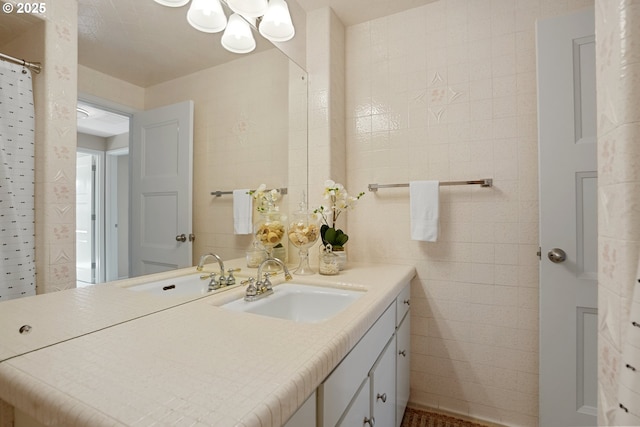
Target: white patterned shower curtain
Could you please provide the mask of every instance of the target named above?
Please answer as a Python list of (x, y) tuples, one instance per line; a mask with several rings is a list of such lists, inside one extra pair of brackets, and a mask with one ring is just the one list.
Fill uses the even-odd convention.
[(34, 194), (34, 131), (35, 119), (31, 72), (24, 67), (0, 60), (0, 287), (0, 302), (28, 295), (35, 295), (35, 255)]

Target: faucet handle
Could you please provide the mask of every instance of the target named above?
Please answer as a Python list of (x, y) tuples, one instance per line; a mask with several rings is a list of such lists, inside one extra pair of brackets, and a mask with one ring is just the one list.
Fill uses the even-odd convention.
[(226, 285), (228, 286), (235, 285), (236, 283), (236, 279), (233, 275), (233, 272), (238, 270), (240, 269), (230, 269), (226, 272), (228, 272), (228, 275), (226, 279)]
[(272, 288), (272, 284), (269, 278), (270, 276), (274, 274), (275, 273), (265, 272), (264, 275), (264, 280), (262, 281), (262, 285), (264, 286), (266, 290), (271, 290)]
[(245, 284), (248, 283), (248, 285), (246, 291), (246, 296), (249, 297), (256, 296), (257, 294), (257, 288), (255, 284), (255, 279), (251, 277), (251, 278), (248, 279), (241, 282), (241, 284)]
[(216, 279), (216, 273), (210, 273), (210, 280), (208, 288), (209, 291), (214, 290), (216, 290), (220, 288), (220, 281)]

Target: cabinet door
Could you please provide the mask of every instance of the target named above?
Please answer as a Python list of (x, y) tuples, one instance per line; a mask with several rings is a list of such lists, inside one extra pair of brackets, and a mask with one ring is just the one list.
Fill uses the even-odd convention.
[(410, 315), (407, 314), (397, 330), (396, 355), (396, 419), (396, 427), (400, 427), (405, 409), (409, 398), (410, 388)]
[(376, 423), (371, 418), (370, 381), (368, 377), (363, 383), (342, 418), (337, 425), (341, 427), (349, 427), (372, 426)]
[(394, 335), (381, 355), (371, 373), (373, 410), (372, 416), (374, 417), (378, 426), (394, 426), (396, 419), (396, 337)]

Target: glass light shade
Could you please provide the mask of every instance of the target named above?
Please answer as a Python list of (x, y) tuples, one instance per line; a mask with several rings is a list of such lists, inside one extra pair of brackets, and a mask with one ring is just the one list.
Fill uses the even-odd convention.
[(267, 0), (227, 0), (228, 6), (235, 12), (243, 16), (247, 17), (256, 18), (265, 14), (267, 10), (268, 4)]
[(238, 53), (248, 53), (254, 50), (256, 46), (256, 43), (253, 37), (251, 29), (249, 25), (241, 16), (234, 12), (229, 18), (227, 26), (221, 39), (221, 43), (224, 48), (231, 52)]
[(181, 7), (185, 5), (190, 1), (188, 0), (154, 0), (155, 2), (164, 6), (173, 7)]
[(295, 31), (289, 11), (288, 6), (285, 0), (270, 0), (268, 9), (267, 10), (259, 25), (259, 31), (262, 36), (271, 41), (276, 42), (286, 42), (294, 37)]
[(193, 0), (191, 5), (187, 14), (187, 20), (191, 26), (200, 31), (208, 33), (215, 33), (224, 30), (227, 24), (227, 19), (223, 11), (219, 0)]

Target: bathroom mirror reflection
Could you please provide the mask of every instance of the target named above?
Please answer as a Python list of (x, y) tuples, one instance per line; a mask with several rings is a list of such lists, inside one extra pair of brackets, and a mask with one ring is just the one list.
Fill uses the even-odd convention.
[[(188, 6), (168, 9), (150, 0), (143, 2), (78, 0), (78, 83), (80, 103), (78, 113), (78, 177), (86, 177), (77, 183), (78, 229), (77, 253), (79, 286), (164, 271), (196, 264), (204, 252), (215, 252), (225, 259), (242, 257), (252, 241), (252, 235), (234, 235), (232, 195), (214, 197), (211, 192), (255, 188), (264, 182), (269, 187), (289, 189), (279, 204), (284, 213), (296, 205), (307, 186), (307, 73), (278, 48), (254, 32), (257, 46), (253, 53), (241, 55), (228, 52), (220, 44), (221, 34), (205, 34), (191, 28), (185, 18)], [(140, 171), (139, 162), (132, 160), (135, 129), (130, 133), (129, 120), (135, 121), (138, 113), (193, 100), (193, 143), (191, 168), (192, 198), (178, 215), (186, 215), (191, 229), (175, 228), (176, 218), (162, 209), (155, 209), (153, 221), (142, 219), (130, 203), (140, 197), (129, 193), (133, 179)], [(153, 239), (151, 253), (162, 247), (169, 248), (168, 254), (155, 260), (139, 255), (141, 244), (135, 242), (135, 236), (143, 227)], [(181, 234), (195, 236), (195, 240), (177, 241)], [(172, 255), (178, 247), (187, 248), (178, 256)], [(296, 3), (291, 1), (290, 7), (295, 14)], [(155, 188), (156, 195), (162, 193), (163, 188)]]

